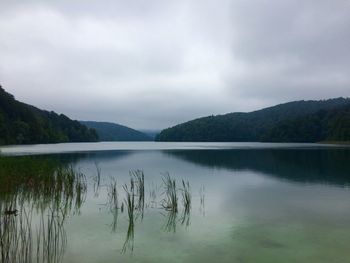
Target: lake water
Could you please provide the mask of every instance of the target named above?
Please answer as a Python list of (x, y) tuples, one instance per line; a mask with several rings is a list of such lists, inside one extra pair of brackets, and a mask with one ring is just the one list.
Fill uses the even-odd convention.
[[(350, 147), (318, 144), (214, 143), (91, 143), (0, 147), (4, 168), (8, 162), (17, 167), (31, 165), (22, 170), (24, 174), (46, 162), (53, 161), (57, 164), (74, 167), (86, 179), (72, 182), (73, 188), (56, 181), (51, 194), (34, 181), (28, 180), (17, 189), (0, 194), (2, 224), (0, 230), (6, 245), (0, 246), (2, 262), (11, 257), (19, 262), (55, 262), (59, 263), (96, 262), (344, 262), (350, 262)], [(168, 176), (176, 181), (177, 211), (167, 206), (167, 191), (164, 181)], [(130, 179), (139, 175), (144, 174), (144, 195), (140, 194), (136, 180), (131, 219), (127, 195), (131, 188)], [(188, 181), (191, 203), (190, 208), (183, 203), (183, 195)], [(13, 182), (10, 175), (4, 182), (12, 186), (19, 182)], [(17, 208), (17, 215), (9, 213)], [(21, 237), (14, 241), (14, 234)], [(129, 175), (132, 170), (138, 175)], [(7, 176), (0, 171), (0, 176)]]

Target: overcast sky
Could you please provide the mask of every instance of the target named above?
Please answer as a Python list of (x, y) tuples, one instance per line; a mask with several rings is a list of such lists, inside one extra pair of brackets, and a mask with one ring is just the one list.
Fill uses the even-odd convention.
[(136, 128), (160, 129), (201, 116), (238, 111), (249, 111), (284, 102), (303, 99), (320, 99), (350, 95), (350, 0), (249, 0), (122, 0), (100, 1), (78, 0), (34, 1), (0, 0), (0, 84), (18, 99), (41, 108), (63, 113), (74, 119), (118, 122)]

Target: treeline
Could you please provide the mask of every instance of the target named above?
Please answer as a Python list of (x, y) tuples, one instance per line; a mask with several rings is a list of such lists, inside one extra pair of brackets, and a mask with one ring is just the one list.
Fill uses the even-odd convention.
[(98, 136), (95, 130), (90, 129), (76, 121), (71, 120), (67, 116), (53, 112), (44, 111), (30, 105), (15, 100), (14, 96), (8, 93), (0, 86), (0, 144), (25, 144), (48, 143), (71, 142), (89, 142), (98, 140)]
[(350, 99), (341, 98), (317, 101), (301, 101), (291, 102), (248, 113), (231, 113), (223, 115), (211, 116), (197, 119), (163, 130), (156, 139), (160, 141), (224, 141), (239, 142), (247, 141), (266, 142), (308, 142), (331, 141), (350, 141)]

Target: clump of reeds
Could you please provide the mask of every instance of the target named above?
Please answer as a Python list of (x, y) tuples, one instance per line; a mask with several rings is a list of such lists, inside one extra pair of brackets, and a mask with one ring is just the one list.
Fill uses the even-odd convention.
[[(61, 262), (64, 254), (67, 242), (66, 233), (64, 229), (64, 216), (61, 215), (63, 211), (58, 208), (50, 207), (40, 212), (38, 220), (33, 220), (33, 205), (21, 205), (17, 216), (13, 215), (2, 215), (0, 227), (0, 262), (26, 263), (35, 262), (41, 263), (48, 262), (57, 263)], [(0, 210), (2, 210), (2, 206), (0, 204)]]
[(163, 228), (166, 232), (171, 232), (175, 233), (176, 232), (177, 218), (177, 212), (174, 210), (169, 210), (166, 215), (164, 215), (166, 218), (166, 222)]
[(80, 209), (82, 205), (85, 201), (86, 194), (87, 190), (87, 183), (85, 174), (81, 173), (82, 172), (77, 172), (74, 170), (71, 171), (75, 174), (74, 177), (74, 183), (73, 196), (75, 196), (74, 201), (75, 199), (74, 206), (74, 212), (80, 214)]
[(111, 183), (109, 184), (107, 188), (108, 194), (108, 202), (110, 210), (111, 211), (113, 215), (112, 230), (114, 232), (116, 232), (118, 220), (118, 215), (119, 209), (118, 202), (118, 198), (117, 181), (113, 178)]
[(123, 246), (121, 253), (124, 254), (127, 250), (129, 248), (131, 252), (132, 253), (134, 249), (134, 229), (135, 227), (133, 223), (132, 224), (129, 222), (126, 238), (124, 243)]
[[(64, 222), (69, 213), (78, 211), (85, 199), (85, 195), (87, 188), (85, 175), (78, 171), (71, 165), (59, 164), (49, 160), (32, 158), (17, 158), (16, 160), (8, 158), (0, 160), (0, 257), (0, 262), (14, 262), (19, 263), (36, 262), (40, 263), (47, 262), (61, 262), (66, 245), (66, 236), (64, 228)], [(39, 220), (32, 221), (32, 216), (34, 212), (39, 213)]]
[[(142, 218), (143, 217), (145, 198), (145, 182), (144, 175), (143, 171), (139, 170), (134, 170), (136, 171), (131, 171), (129, 172), (130, 176), (130, 185), (128, 186), (127, 184), (123, 185), (123, 188), (125, 192), (126, 196), (124, 203), (127, 210), (128, 215), (129, 219), (129, 222), (133, 223), (135, 221), (136, 217), (136, 216), (135, 212), (139, 212), (137, 215), (141, 214)], [(121, 209), (124, 210), (124, 206), (123, 203)], [(134, 198), (137, 197), (137, 200)]]
[[(132, 175), (130, 178), (130, 185), (129, 187), (126, 183), (123, 187), (126, 195), (126, 197), (124, 201), (127, 211), (129, 221), (128, 224), (128, 229), (126, 239), (123, 246), (122, 251), (124, 254), (129, 246), (132, 252), (133, 251), (134, 243), (134, 233), (135, 213), (135, 183), (134, 178)], [(123, 205), (122, 208), (123, 210)]]
[(135, 215), (134, 213), (135, 209), (135, 184), (134, 179), (132, 176), (130, 179), (130, 185), (129, 187), (126, 183), (123, 187), (124, 191), (125, 191), (126, 197), (124, 202), (127, 210), (129, 221), (129, 223), (134, 223)]
[(19, 207), (18, 215), (12, 214), (3, 214), (3, 209), (7, 206), (2, 206), (0, 201), (1, 222), (0, 220), (0, 262), (18, 262), (22, 263), (31, 261), (33, 256), (33, 251), (32, 247), (33, 243), (31, 222), (32, 218), (32, 211), (26, 212), (23, 206)]
[(61, 262), (67, 245), (67, 238), (66, 233), (64, 227), (64, 217), (61, 216), (61, 211), (57, 210), (49, 210), (45, 220), (44, 214), (42, 213), (40, 221), (39, 229), (37, 231), (37, 251), (36, 255), (37, 259), (37, 262), (50, 262), (57, 263)]
[(145, 185), (144, 172), (141, 170), (137, 170), (133, 171), (130, 171), (130, 176), (134, 178), (136, 189), (136, 194), (138, 197), (137, 209), (141, 212), (142, 216), (143, 216), (144, 207), (145, 201)]
[(165, 190), (164, 195), (165, 193), (165, 197), (162, 201), (162, 206), (165, 210), (170, 211), (177, 213), (178, 209), (178, 197), (176, 184), (176, 180), (171, 178), (169, 174), (167, 172), (162, 178)]
[(191, 208), (191, 198), (190, 185), (188, 181), (186, 183), (183, 179), (182, 182), (182, 186), (183, 188), (181, 190), (182, 196), (182, 200), (183, 206), (185, 211), (189, 212)]

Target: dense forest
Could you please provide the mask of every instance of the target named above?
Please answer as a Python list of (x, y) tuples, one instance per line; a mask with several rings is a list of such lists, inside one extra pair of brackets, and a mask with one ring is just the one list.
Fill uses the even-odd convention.
[(145, 134), (141, 132), (125, 126), (119, 124), (106, 122), (85, 121), (81, 121), (81, 123), (90, 128), (92, 128), (96, 130), (100, 140), (103, 141), (150, 141), (153, 139), (152, 138)]
[(41, 110), (33, 106), (17, 101), (14, 96), (8, 93), (0, 86), (0, 144), (24, 144), (47, 143), (70, 142), (85, 142), (96, 141), (98, 140), (98, 136), (95, 130), (88, 128), (77, 121), (73, 121), (63, 114)]
[(236, 141), (240, 142), (247, 141), (274, 142), (308, 142), (331, 141), (350, 141), (350, 99), (340, 98), (316, 101), (298, 101), (286, 103), (256, 111), (247, 113), (231, 113), (223, 115), (210, 116), (193, 120), (164, 130), (155, 138), (160, 141)]

